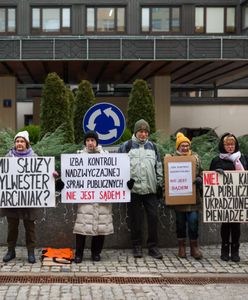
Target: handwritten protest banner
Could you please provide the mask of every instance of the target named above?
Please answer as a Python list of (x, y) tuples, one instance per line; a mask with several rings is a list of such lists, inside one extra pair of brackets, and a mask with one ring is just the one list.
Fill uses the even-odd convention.
[(54, 157), (2, 157), (0, 160), (0, 207), (10, 208), (27, 207), (55, 207), (55, 189), (54, 178), (52, 174), (54, 170)]
[(248, 172), (246, 171), (238, 172), (240, 171), (225, 171), (224, 175), (219, 174), (213, 171), (207, 171), (203, 173), (203, 221), (207, 223), (208, 222), (248, 222)]
[(130, 202), (130, 192), (127, 186), (127, 181), (130, 180), (130, 161), (128, 155), (126, 154), (106, 153), (108, 154), (61, 154), (61, 177), (65, 185), (64, 189), (62, 190), (61, 197), (63, 203), (91, 203), (95, 202), (102, 203), (106, 203)]
[(196, 161), (194, 156), (169, 156), (169, 155), (164, 158), (165, 190), (165, 199), (167, 205), (173, 205), (196, 204), (196, 194), (195, 185), (192, 183), (195, 178), (195, 167)]

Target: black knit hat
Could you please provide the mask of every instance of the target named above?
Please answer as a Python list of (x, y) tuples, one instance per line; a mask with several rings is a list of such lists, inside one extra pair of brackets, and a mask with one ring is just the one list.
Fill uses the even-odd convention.
[(95, 139), (96, 143), (96, 145), (98, 145), (99, 139), (98, 134), (94, 131), (90, 131), (86, 132), (86, 133), (84, 137), (84, 145), (86, 145), (86, 140), (89, 138), (91, 138)]
[(240, 151), (239, 150), (239, 144), (237, 138), (231, 133), (226, 133), (223, 135), (222, 136), (219, 143), (219, 149), (220, 153), (227, 153), (227, 152), (224, 147), (224, 141), (226, 138), (230, 138), (229, 137), (234, 139), (235, 143), (235, 148), (234, 152)]

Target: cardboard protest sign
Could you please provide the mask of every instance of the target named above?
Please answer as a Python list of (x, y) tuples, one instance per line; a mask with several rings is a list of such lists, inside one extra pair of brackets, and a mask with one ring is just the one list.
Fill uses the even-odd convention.
[(105, 154), (61, 154), (61, 178), (65, 185), (64, 189), (62, 190), (61, 197), (63, 203), (92, 203), (96, 202), (101, 203), (107, 203), (130, 202), (130, 192), (127, 186), (127, 181), (130, 180), (130, 160), (127, 154), (107, 153)]
[(207, 171), (203, 173), (203, 221), (207, 223), (210, 222), (248, 222), (248, 171), (225, 171), (225, 175), (221, 175), (214, 171)]
[(10, 208), (39, 207), (55, 207), (55, 181), (53, 175), (55, 163), (54, 162), (54, 157), (2, 157), (0, 160), (0, 207)]
[(196, 161), (194, 156), (165, 156), (164, 161), (165, 186), (165, 200), (167, 205), (173, 205), (196, 204), (196, 189), (193, 183), (194, 179), (195, 179)]

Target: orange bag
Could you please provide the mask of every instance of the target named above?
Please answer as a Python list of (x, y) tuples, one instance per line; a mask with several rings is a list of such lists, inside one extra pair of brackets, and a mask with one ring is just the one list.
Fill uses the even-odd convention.
[(74, 258), (73, 251), (71, 248), (43, 248), (42, 250), (42, 254), (41, 258), (44, 259), (45, 257), (52, 258), (54, 262), (68, 264), (70, 264)]

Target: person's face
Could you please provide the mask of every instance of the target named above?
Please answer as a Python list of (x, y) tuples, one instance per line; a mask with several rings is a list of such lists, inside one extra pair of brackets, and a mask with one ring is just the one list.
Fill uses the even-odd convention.
[(183, 155), (187, 155), (190, 149), (190, 144), (186, 142), (182, 142), (178, 148), (178, 151)]
[(147, 130), (140, 130), (136, 133), (136, 137), (141, 141), (144, 141), (148, 139), (149, 133)]
[(92, 151), (96, 148), (97, 144), (96, 140), (93, 138), (87, 138), (86, 141), (86, 148), (91, 151)]
[(21, 137), (17, 137), (15, 141), (15, 146), (16, 150), (21, 152), (27, 150), (27, 144), (25, 139)]
[(226, 152), (231, 154), (234, 153), (235, 149), (235, 142), (233, 141), (227, 141), (225, 142), (224, 143), (224, 148)]

